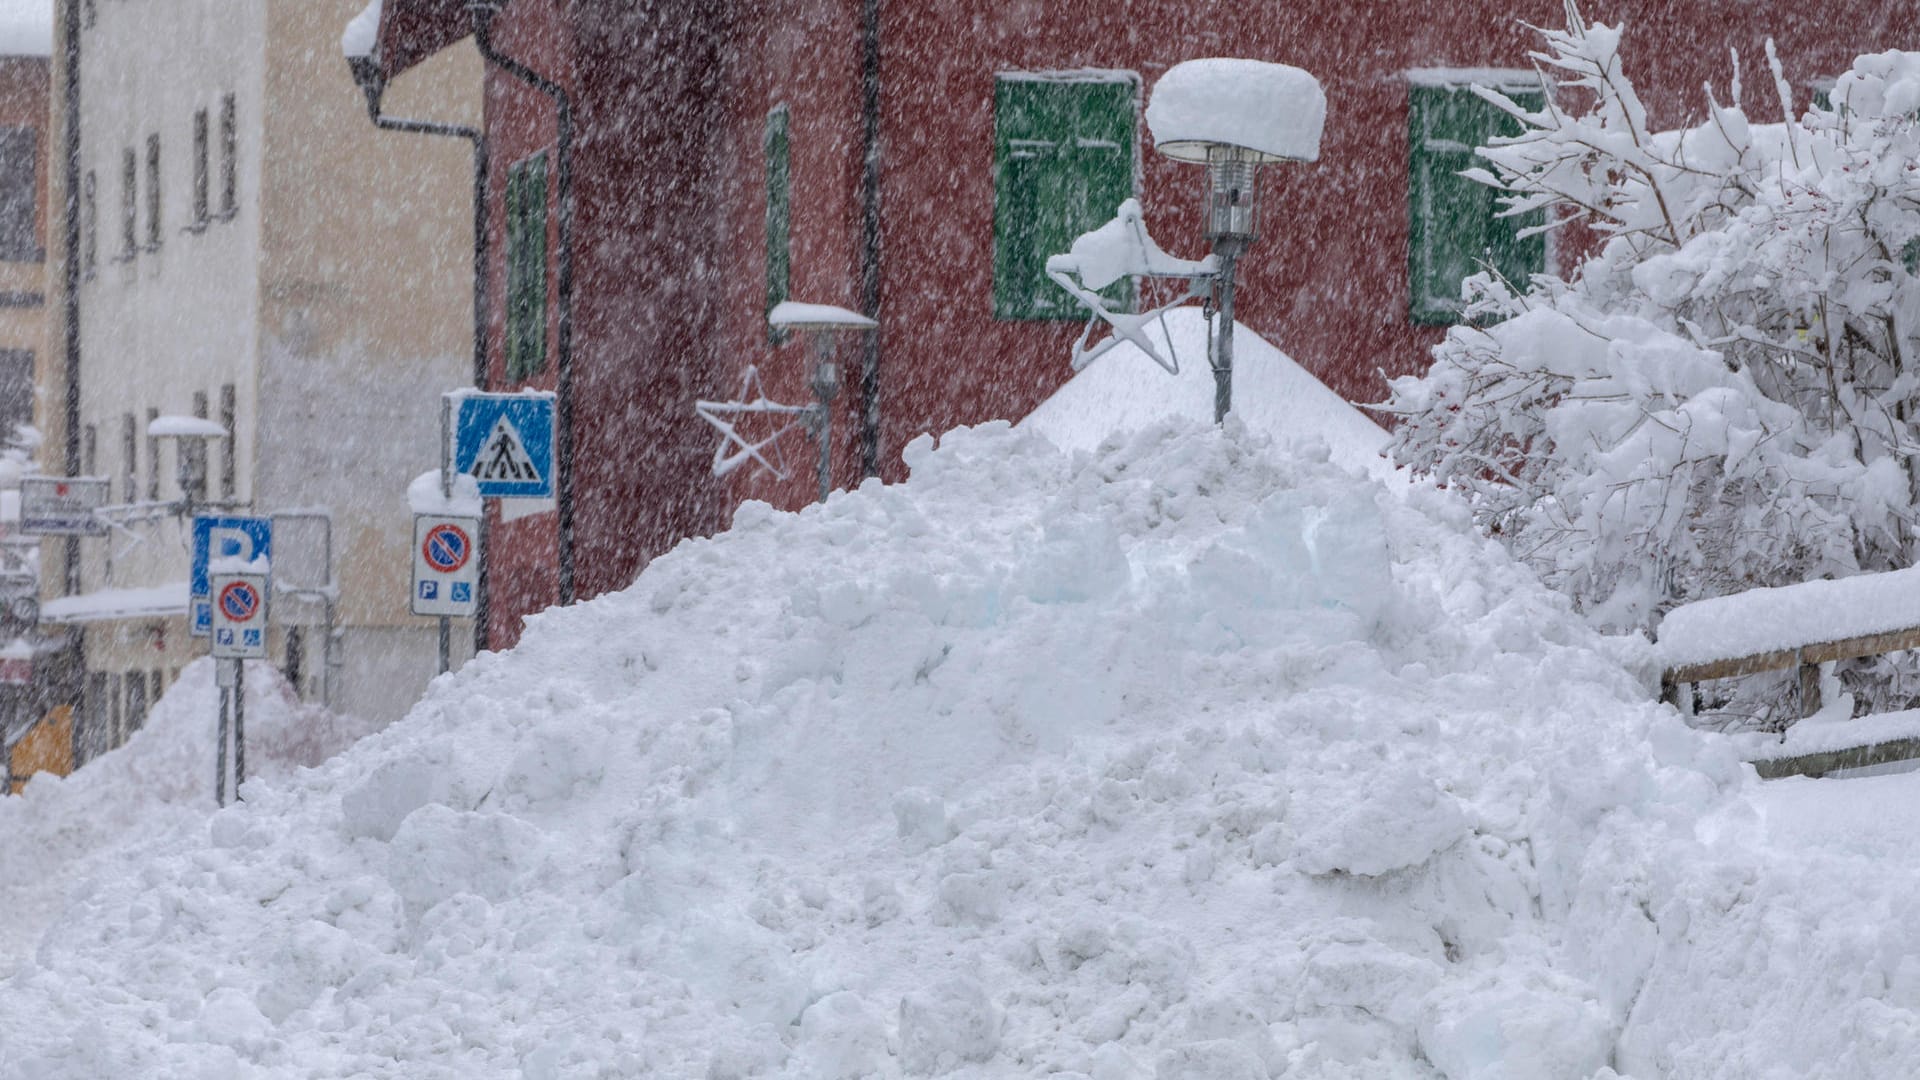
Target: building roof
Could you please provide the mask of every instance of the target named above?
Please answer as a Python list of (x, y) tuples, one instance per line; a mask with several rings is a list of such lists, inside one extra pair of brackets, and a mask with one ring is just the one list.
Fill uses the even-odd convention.
[[(382, 77), (389, 80), (441, 50), (470, 35), (473, 29), (468, 0), (378, 0), (355, 18), (358, 24), (367, 14), (373, 14), (378, 23), (373, 39)], [(364, 40), (353, 41), (354, 34), (365, 34), (364, 24), (361, 28), (343, 37), (343, 49), (352, 56)]]
[(22, 56), (47, 57), (51, 55), (53, 32), (53, 4), (45, 0), (0, 0), (0, 56)]

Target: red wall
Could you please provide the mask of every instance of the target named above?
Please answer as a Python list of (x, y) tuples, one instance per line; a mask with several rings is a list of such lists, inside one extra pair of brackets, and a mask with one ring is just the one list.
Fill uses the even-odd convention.
[[(1354, 402), (1379, 401), (1387, 376), (1420, 370), (1440, 332), (1408, 320), (1406, 69), (1432, 67), (1523, 67), (1536, 38), (1520, 24), (1556, 25), (1563, 7), (1552, 0), (1456, 0), (1443, 13), (1410, 17), (1404, 4), (1289, 5), (1151, 0), (1012, 0), (991, 5), (889, 0), (881, 4), (882, 297), (880, 301), (882, 474), (900, 478), (899, 449), (918, 433), (1024, 414), (1067, 379), (1066, 354), (1080, 324), (997, 322), (991, 317), (992, 99), (995, 72), (1089, 67), (1133, 69), (1147, 87), (1174, 62), (1210, 54), (1254, 57), (1305, 66), (1325, 84), (1330, 110), (1319, 163), (1269, 167), (1261, 238), (1244, 263), (1240, 317)], [(621, 587), (678, 538), (722, 528), (740, 497), (799, 507), (813, 496), (812, 447), (790, 435), (785, 482), (743, 469), (724, 481), (708, 475), (715, 438), (692, 414), (695, 397), (732, 397), (747, 364), (760, 365), (771, 397), (804, 403), (804, 341), (770, 347), (764, 326), (765, 114), (782, 101), (792, 112), (792, 298), (859, 308), (860, 0), (707, 0), (663, 13), (651, 5), (559, 4), (560, 0), (518, 0), (498, 22), (498, 45), (576, 92), (576, 417), (579, 596)], [(1728, 83), (1730, 46), (1743, 54), (1750, 112), (1763, 117), (1763, 36), (1774, 35), (1796, 86), (1840, 72), (1857, 52), (1920, 46), (1909, 10), (1891, 1), (1840, 0), (1820, 6), (1752, 0), (1731, 27), (1725, 5), (1616, 0), (1585, 5), (1592, 20), (1629, 23), (1626, 59), (1659, 126), (1701, 115), (1701, 82)], [(500, 378), (504, 170), (553, 139), (552, 106), (540, 95), (491, 71), (486, 104), (493, 168), (495, 380)], [(552, 514), (501, 526), (492, 550), (495, 647), (517, 640), (520, 617), (554, 598)], [(1199, 169), (1158, 158), (1142, 123), (1143, 200), (1154, 235), (1175, 254), (1198, 255)], [(847, 387), (835, 407), (835, 484), (858, 483), (859, 347), (850, 340), (840, 354)]]

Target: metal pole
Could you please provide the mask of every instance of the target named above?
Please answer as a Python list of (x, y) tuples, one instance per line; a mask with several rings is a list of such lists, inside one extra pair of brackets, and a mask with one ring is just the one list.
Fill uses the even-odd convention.
[[(453, 471), (450, 445), (451, 433), (450, 404), (444, 396), (441, 400), (440, 420), (441, 442), (441, 483), (443, 500), (451, 501), (453, 485)], [(438, 618), (438, 674), (446, 674), (450, 669), (451, 637), (451, 621), (449, 616), (443, 615)]]
[(819, 447), (818, 466), (818, 498), (822, 503), (827, 500), (832, 489), (831, 460), (832, 453), (830, 404), (837, 386), (837, 373), (830, 371), (833, 360), (833, 339), (829, 332), (816, 332), (816, 367), (812, 381), (817, 403), (817, 436)]
[(244, 721), (245, 705), (245, 661), (237, 659), (232, 662), (235, 669), (235, 686), (233, 692), (233, 702), (234, 760), (235, 764), (234, 789), (235, 801), (240, 801), (240, 789), (246, 774)]
[[(222, 686), (220, 693), (216, 743), (216, 802), (218, 806), (225, 806), (225, 788), (227, 769), (227, 749), (229, 724), (230, 690)], [(226, 663), (217, 660), (216, 664)]]
[(1236, 238), (1223, 238), (1215, 241), (1214, 250), (1220, 264), (1218, 280), (1221, 327), (1214, 339), (1213, 353), (1209, 358), (1215, 381), (1215, 424), (1222, 423), (1231, 409), (1232, 387), (1235, 279), (1237, 259), (1245, 249), (1246, 241)]

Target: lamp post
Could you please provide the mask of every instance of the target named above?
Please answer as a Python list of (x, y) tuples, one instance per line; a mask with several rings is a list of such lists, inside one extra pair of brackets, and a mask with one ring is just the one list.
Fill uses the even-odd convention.
[(149, 421), (147, 437), (157, 440), (168, 440), (176, 442), (176, 477), (181, 494), (177, 509), (178, 514), (189, 521), (194, 517), (197, 507), (207, 503), (207, 451), (210, 442), (231, 437), (226, 428), (217, 422), (203, 417), (164, 415)]
[(835, 333), (872, 331), (879, 325), (873, 319), (839, 307), (786, 301), (776, 305), (768, 314), (768, 323), (772, 328), (807, 332), (814, 347), (814, 361), (808, 376), (808, 384), (816, 399), (807, 416), (808, 434), (817, 440), (819, 453), (817, 469), (820, 501), (825, 501), (832, 489), (831, 466), (831, 403), (841, 390), (842, 380), (835, 358)]
[(1209, 58), (1183, 62), (1169, 69), (1156, 84), (1145, 115), (1159, 153), (1174, 160), (1206, 165), (1208, 181), (1204, 204), (1204, 233), (1218, 261), (1214, 302), (1224, 323), (1211, 345), (1209, 360), (1215, 379), (1215, 420), (1220, 423), (1231, 409), (1235, 286), (1238, 260), (1259, 234), (1259, 166), (1272, 162), (1317, 160), (1325, 113), (1325, 97), (1316, 79), (1306, 71), (1285, 65), (1245, 59)]

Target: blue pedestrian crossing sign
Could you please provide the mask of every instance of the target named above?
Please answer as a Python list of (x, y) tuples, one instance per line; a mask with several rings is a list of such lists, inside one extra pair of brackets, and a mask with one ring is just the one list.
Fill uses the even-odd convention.
[(272, 523), (270, 518), (227, 516), (200, 516), (193, 519), (190, 577), (191, 632), (193, 636), (206, 636), (211, 632), (213, 617), (209, 567), (212, 561), (251, 563), (257, 560), (270, 560), (272, 545)]
[(554, 397), (546, 393), (492, 394), (467, 391), (448, 395), (454, 411), (452, 437), (453, 469), (475, 477), (482, 498), (552, 498), (554, 493)]

